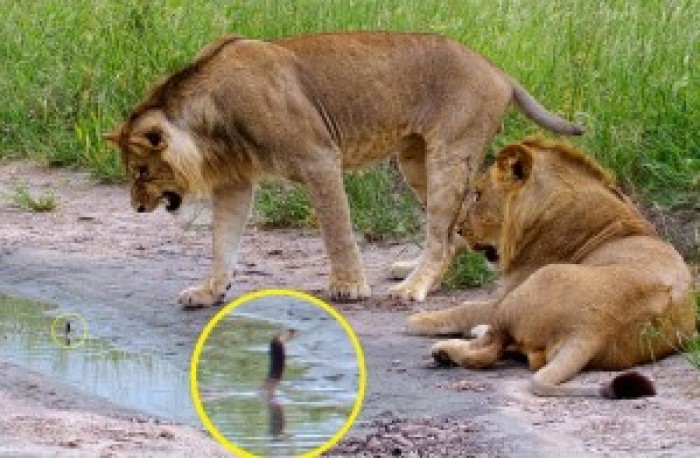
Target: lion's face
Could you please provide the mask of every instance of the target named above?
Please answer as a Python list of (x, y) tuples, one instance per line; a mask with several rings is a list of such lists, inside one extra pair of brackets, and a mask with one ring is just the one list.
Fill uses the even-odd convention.
[(163, 201), (166, 209), (171, 212), (178, 210), (182, 202), (183, 193), (178, 186), (171, 168), (168, 164), (161, 160), (158, 154), (151, 154), (145, 155), (137, 154), (131, 153), (124, 153), (127, 166), (127, 172), (131, 182), (131, 199), (132, 207), (138, 212), (151, 212)]
[(462, 205), (456, 225), (457, 232), (466, 240), (472, 250), (482, 251), (490, 262), (496, 262), (498, 258), (497, 250), (503, 218), (504, 194), (493, 181), (493, 172), (489, 169), (479, 180), (474, 188), (468, 192)]
[(496, 162), (483, 173), (472, 190), (468, 192), (462, 205), (456, 223), (456, 230), (467, 242), (474, 251), (482, 251), (490, 262), (496, 262), (499, 258), (498, 251), (507, 203), (513, 193), (518, 191), (528, 179), (532, 165), (532, 157), (523, 150), (507, 147), (498, 154)]
[(127, 175), (131, 183), (131, 202), (134, 210), (141, 213), (153, 211), (161, 202), (165, 202), (165, 208), (170, 212), (178, 210), (186, 190), (178, 179), (171, 166), (164, 158), (168, 154), (170, 146), (168, 135), (157, 117), (152, 115), (143, 117), (132, 123), (118, 127), (114, 132), (105, 137), (112, 142), (116, 143), (120, 150)]

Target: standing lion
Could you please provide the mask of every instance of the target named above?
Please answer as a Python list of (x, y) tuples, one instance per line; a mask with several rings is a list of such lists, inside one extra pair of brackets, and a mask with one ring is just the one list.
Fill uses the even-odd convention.
[(343, 183), (343, 170), (371, 165), (396, 152), (401, 171), (427, 212), (426, 250), (411, 275), (391, 290), (399, 297), (422, 301), (443, 272), (453, 251), (452, 225), (471, 174), (480, 167), (486, 146), (499, 130), (508, 105), (513, 102), (535, 122), (552, 131), (569, 135), (579, 135), (583, 129), (548, 112), (510, 77), (481, 56), (453, 40), (437, 35), (378, 32), (358, 32), (310, 35), (267, 42), (232, 36), (220, 38), (203, 49), (193, 62), (158, 85), (119, 127), (105, 137), (119, 147), (132, 187), (132, 205), (138, 212), (150, 212), (164, 201), (169, 212), (178, 209), (185, 194), (204, 194), (212, 196), (214, 266), (204, 282), (181, 292), (179, 301), (185, 306), (206, 306), (222, 301), (230, 285), (235, 256), (251, 207), (256, 184), (267, 175), (279, 176), (304, 184), (318, 216), (331, 266), (330, 293), (333, 298), (353, 300), (370, 296), (353, 233)]

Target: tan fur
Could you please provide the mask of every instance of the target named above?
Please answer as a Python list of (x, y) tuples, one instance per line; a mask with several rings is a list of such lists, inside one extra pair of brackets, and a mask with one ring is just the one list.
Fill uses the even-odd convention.
[(454, 339), (435, 343), (432, 354), (471, 367), (492, 366), (509, 346), (526, 355), (535, 374), (531, 390), (540, 395), (602, 395), (599, 389), (558, 387), (585, 368), (621, 370), (658, 359), (678, 351), (696, 333), (689, 268), (675, 249), (658, 238), (652, 227), (628, 198), (617, 189), (610, 175), (582, 152), (562, 143), (538, 140), (530, 140), (504, 148), (467, 198), (458, 222), (462, 234), (473, 248), (496, 246), (499, 256), (499, 266), (502, 276), (497, 297), (492, 303), (465, 304), (444, 311), (420, 313), (409, 317), (408, 328), (415, 333), (464, 332), (481, 323), (491, 325), (485, 335), (472, 341)]
[[(500, 127), (508, 105), (513, 101), (523, 112), (548, 129), (570, 135), (582, 133), (582, 129), (546, 111), (517, 83), (482, 57), (458, 43), (437, 35), (360, 32), (311, 35), (265, 42), (235, 36), (223, 37), (204, 48), (193, 62), (158, 85), (119, 128), (106, 137), (119, 145), (133, 184), (132, 206), (149, 212), (168, 195), (211, 194), (216, 199), (230, 192), (242, 193), (236, 200), (240, 211), (223, 208), (215, 214), (215, 240), (218, 228), (243, 227), (255, 185), (267, 175), (281, 176), (305, 184), (318, 215), (331, 265), (330, 288), (332, 297), (354, 299), (366, 297), (370, 294), (352, 231), (343, 184), (342, 170), (369, 166), (396, 152), (401, 170), (428, 213), (426, 251), (411, 275), (393, 289), (395, 295), (422, 301), (450, 261), (451, 227), (470, 175), (480, 167), (485, 148)], [(219, 300), (226, 288), (232, 266), (226, 256), (216, 252), (213, 271), (203, 284), (182, 292), (181, 302), (186, 305), (208, 305)], [(236, 251), (239, 237), (217, 236), (226, 243), (215, 244), (215, 250)], [(149, 178), (139, 177), (138, 169), (148, 166)]]

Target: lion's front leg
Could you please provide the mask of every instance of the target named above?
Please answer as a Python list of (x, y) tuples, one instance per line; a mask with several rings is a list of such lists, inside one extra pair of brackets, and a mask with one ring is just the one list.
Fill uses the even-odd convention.
[(305, 182), (313, 205), (318, 216), (325, 246), (331, 265), (329, 288), (331, 298), (338, 300), (348, 300), (352, 301), (369, 297), (371, 292), (363, 271), (358, 247), (355, 241), (351, 223), (348, 203), (344, 190), (342, 172), (339, 164), (329, 160), (328, 162), (316, 165), (305, 173)]
[(251, 183), (237, 183), (216, 188), (212, 194), (213, 220), (212, 228), (213, 236), (213, 255), (214, 261), (211, 271), (201, 284), (183, 290), (179, 296), (179, 303), (186, 308), (209, 306), (223, 302), (231, 285), (232, 271), (235, 265), (238, 249), (243, 232), (251, 210), (255, 185)]
[(452, 339), (440, 341), (434, 344), (431, 350), (431, 354), (437, 363), (442, 364), (448, 364), (453, 363), (464, 367), (479, 368), (483, 368), (491, 366), (497, 362), (503, 354), (506, 348), (507, 340), (503, 334), (491, 328), (484, 335), (474, 340)]
[(419, 312), (409, 316), (407, 323), (407, 331), (412, 334), (425, 335), (439, 335), (456, 334), (469, 335), (474, 327), (485, 324), (487, 325), (491, 323), (495, 305), (495, 301), (476, 301), (469, 302), (442, 310)]

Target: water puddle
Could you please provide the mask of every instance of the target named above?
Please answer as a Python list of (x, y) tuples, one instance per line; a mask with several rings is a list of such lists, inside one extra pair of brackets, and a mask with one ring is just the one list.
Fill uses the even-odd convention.
[[(245, 304), (227, 315), (212, 332), (201, 354), (198, 375), (201, 399), (205, 410), (217, 429), (231, 442), (256, 454), (268, 456), (291, 456), (311, 450), (323, 444), (340, 430), (352, 411), (359, 388), (359, 369), (354, 349), (341, 326), (323, 310), (307, 302), (286, 298), (277, 302), (273, 299)], [(102, 397), (115, 404), (171, 420), (201, 426), (190, 397), (188, 372), (155, 355), (122, 350), (103, 340), (90, 336), (79, 314), (73, 314), (54, 306), (0, 294), (0, 361), (8, 362), (70, 384), (82, 392)], [(292, 327), (299, 332), (287, 345), (287, 366), (273, 403), (260, 396), (260, 387), (268, 372), (270, 338), (282, 329)]]
[[(229, 441), (246, 450), (263, 456), (291, 456), (309, 451), (323, 444), (340, 430), (351, 413), (357, 395), (359, 383), (357, 359), (351, 343), (341, 326), (323, 310), (310, 303), (290, 297), (273, 297), (254, 300), (234, 309), (213, 329), (203, 349), (198, 366), (198, 379), (203, 407), (214, 425)], [(269, 359), (268, 353), (271, 338), (282, 329), (291, 327), (299, 332), (287, 345), (287, 367), (273, 403), (268, 403), (260, 394), (260, 387), (267, 374)]]
[[(101, 340), (92, 338), (78, 314), (61, 314), (57, 307), (27, 300), (0, 295), (0, 359), (66, 382), (83, 392), (103, 397), (116, 404), (143, 411), (156, 416), (198, 425), (198, 421), (190, 399), (188, 374), (169, 363), (151, 355), (122, 351)], [(51, 330), (53, 324), (54, 337)]]

